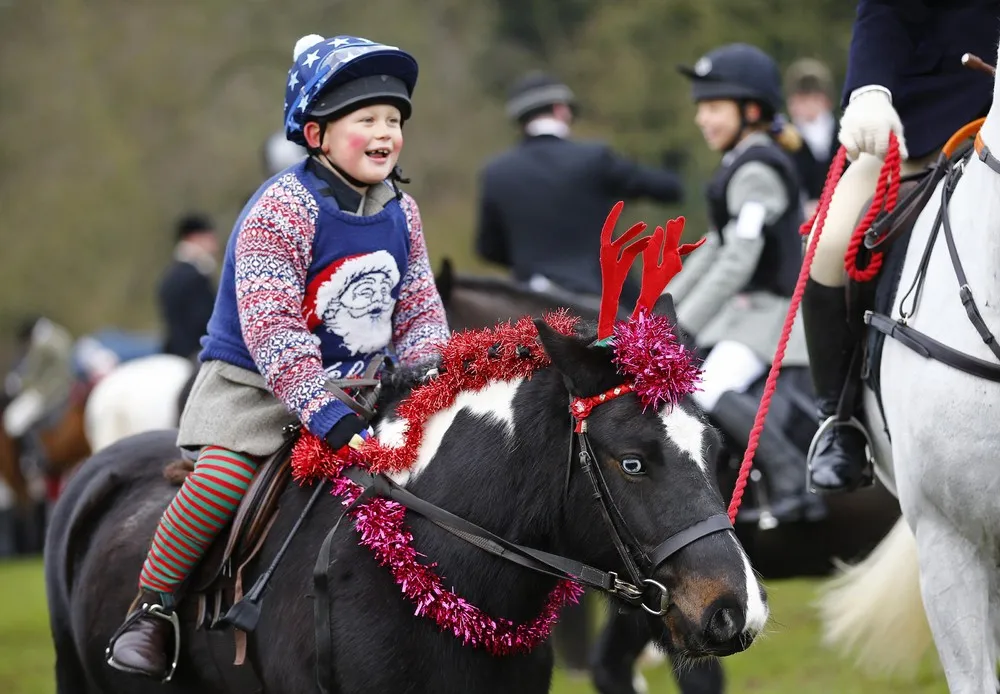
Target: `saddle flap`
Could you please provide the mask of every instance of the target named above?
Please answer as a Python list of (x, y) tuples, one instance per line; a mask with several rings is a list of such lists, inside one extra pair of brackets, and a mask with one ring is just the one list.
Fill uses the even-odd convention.
[(198, 570), (195, 592), (207, 592), (216, 584), (227, 567), (235, 568), (244, 562), (259, 544), (278, 508), (278, 501), (291, 480), (291, 451), (298, 436), (291, 436), (281, 448), (258, 467), (248, 489), (236, 511), (232, 523), (219, 539), (225, 538), (225, 544), (216, 541), (206, 554)]
[(278, 507), (278, 501), (291, 480), (291, 450), (296, 437), (292, 437), (272, 456), (259, 467), (243, 500), (237, 509), (223, 555), (223, 562), (230, 561), (237, 566), (258, 543), (265, 528), (267, 528)]

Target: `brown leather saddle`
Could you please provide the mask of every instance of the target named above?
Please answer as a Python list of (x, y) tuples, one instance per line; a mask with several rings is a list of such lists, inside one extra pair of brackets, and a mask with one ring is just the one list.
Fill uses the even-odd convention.
[[(279, 449), (260, 465), (230, 524), (213, 544), (194, 572), (185, 592), (189, 598), (197, 601), (196, 629), (214, 630), (227, 627), (223, 619), (229, 606), (239, 602), (244, 596), (244, 570), (259, 554), (280, 511), (280, 499), (292, 480), (291, 454), (300, 432), (300, 425), (291, 425), (285, 430), (286, 440)], [(380, 392), (381, 382), (378, 374), (384, 363), (389, 366), (383, 357), (375, 357), (361, 377), (326, 381), (326, 389), (368, 422), (375, 417), (375, 404)], [(236, 636), (235, 665), (245, 662), (246, 648), (246, 633), (234, 628)]]

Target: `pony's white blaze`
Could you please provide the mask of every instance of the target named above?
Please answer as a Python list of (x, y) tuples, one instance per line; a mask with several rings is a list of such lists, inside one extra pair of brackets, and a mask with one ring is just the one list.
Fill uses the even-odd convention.
[(669, 406), (659, 415), (671, 441), (685, 453), (689, 455), (707, 475), (708, 468), (704, 452), (704, 437), (706, 426), (702, 421), (679, 406)]
[(769, 616), (769, 609), (762, 597), (762, 589), (746, 554), (740, 549), (745, 571), (747, 596), (746, 615), (744, 632), (756, 635), (762, 632)]
[[(403, 485), (419, 476), (433, 460), (444, 437), (459, 413), (464, 409), (474, 415), (503, 424), (507, 434), (512, 435), (514, 431), (514, 417), (513, 400), (524, 379), (515, 379), (510, 381), (492, 381), (483, 389), (475, 391), (464, 391), (457, 396), (452, 406), (437, 413), (428, 419), (424, 429), (424, 435), (414, 465), (410, 470), (389, 475), (398, 484)], [(376, 431), (377, 438), (386, 445), (398, 447), (403, 444), (403, 436), (408, 425), (407, 421), (402, 419), (387, 419), (379, 424)]]

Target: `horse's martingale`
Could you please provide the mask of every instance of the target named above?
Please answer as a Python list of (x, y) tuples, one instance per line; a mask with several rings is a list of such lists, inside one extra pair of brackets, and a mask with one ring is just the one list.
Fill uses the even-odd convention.
[[(593, 488), (610, 535), (632, 582), (573, 560), (514, 544), (422, 500), (395, 484), (387, 475), (409, 469), (416, 460), (426, 422), (434, 414), (453, 405), (460, 392), (485, 388), (491, 382), (527, 378), (551, 362), (539, 340), (539, 329), (547, 328), (563, 335), (573, 335), (578, 320), (564, 311), (547, 315), (544, 326), (527, 318), (488, 329), (454, 334), (426, 379), (398, 407), (397, 413), (406, 423), (402, 445), (393, 446), (372, 438), (346, 459), (337, 458), (320, 440), (306, 432), (297, 444), (292, 457), (293, 476), (301, 483), (332, 479), (334, 494), (342, 498), (364, 545), (372, 549), (379, 564), (389, 568), (403, 593), (416, 604), (416, 614), (426, 616), (464, 642), (498, 655), (529, 651), (547, 638), (564, 603), (577, 600), (585, 586), (608, 592), (655, 615), (663, 615), (670, 601), (665, 587), (647, 576), (672, 555), (701, 537), (732, 528), (727, 515), (721, 514), (700, 520), (670, 537), (651, 552), (643, 552), (612, 499), (588, 439), (586, 421), (592, 408), (633, 391), (646, 408), (676, 402), (695, 389), (699, 374), (690, 354), (676, 341), (668, 318), (652, 314), (653, 306), (672, 277), (681, 269), (681, 257), (701, 244), (677, 245), (685, 224), (682, 217), (656, 229), (654, 234), (630, 243), (647, 225), (636, 223), (616, 241), (610, 239), (623, 204), (615, 205), (602, 230), (601, 262), (604, 285), (596, 346), (613, 350), (613, 360), (628, 381), (605, 393), (585, 399), (567, 393), (576, 441), (570, 440), (567, 486), (572, 473), (574, 451)], [(551, 593), (542, 614), (527, 624), (491, 617), (445, 588), (432, 566), (420, 564), (403, 521), (406, 509), (420, 513), (442, 528), (480, 548), (534, 570), (562, 578)], [(641, 252), (645, 256), (641, 295), (630, 321), (615, 321), (619, 298), (630, 265)], [(659, 593), (657, 601), (649, 605), (649, 590)], [(317, 589), (317, 611), (322, 609), (322, 590)], [(327, 547), (338, 527), (334, 526), (327, 539)], [(321, 574), (322, 556), (316, 570)]]

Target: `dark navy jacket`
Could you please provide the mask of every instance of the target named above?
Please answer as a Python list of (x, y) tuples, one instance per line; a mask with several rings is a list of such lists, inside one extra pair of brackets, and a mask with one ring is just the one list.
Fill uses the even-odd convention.
[[(482, 258), (510, 268), (515, 279), (526, 282), (535, 274), (543, 275), (563, 289), (578, 294), (601, 295), (602, 280), (599, 258), (601, 229), (610, 210), (618, 200), (649, 198), (663, 202), (676, 202), (682, 198), (683, 188), (681, 178), (672, 171), (641, 165), (620, 156), (604, 144), (541, 135), (526, 138), (518, 145), (494, 158), (484, 167), (480, 177), (480, 198), (476, 250)], [(638, 285), (630, 280), (623, 293), (622, 305), (638, 297)]]
[(962, 66), (960, 59), (965, 52), (973, 53), (992, 65), (996, 60), (998, 38), (1000, 34), (1000, 0), (860, 0), (853, 29), (843, 100), (845, 108), (851, 91), (873, 83), (891, 90), (894, 105), (900, 116), (910, 157), (919, 158), (940, 148), (955, 131), (968, 122), (985, 115), (992, 101), (993, 80), (986, 74)]

